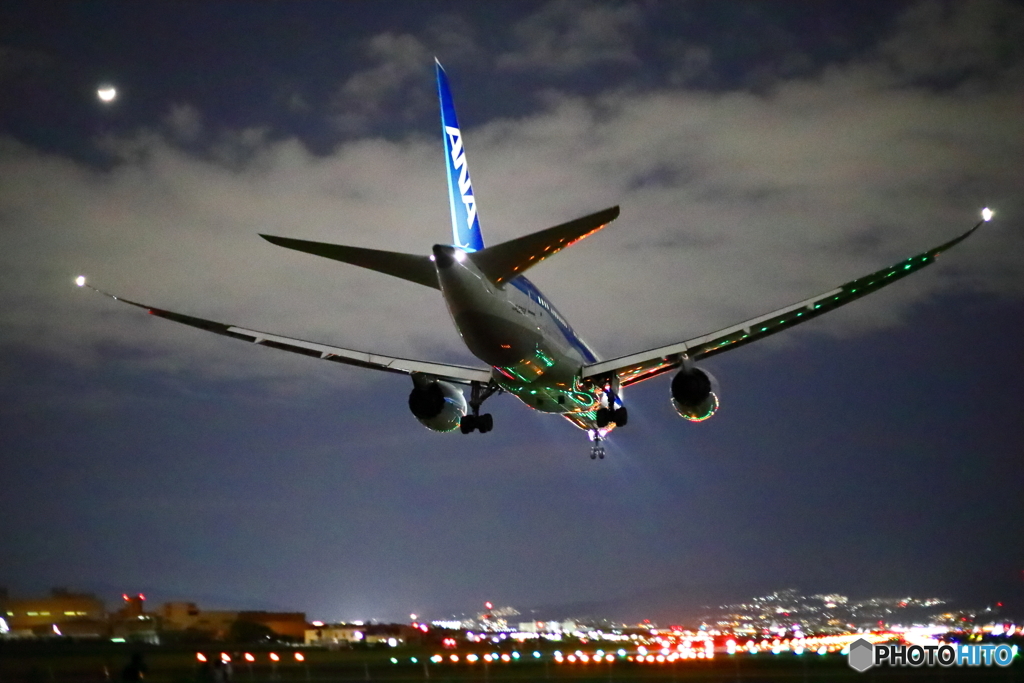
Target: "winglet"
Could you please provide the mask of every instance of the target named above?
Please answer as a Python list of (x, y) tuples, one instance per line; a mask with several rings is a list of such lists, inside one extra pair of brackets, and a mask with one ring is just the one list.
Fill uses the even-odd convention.
[(447, 179), (448, 184), (454, 244), (467, 253), (484, 249), (474, 193), (469, 173), (464, 144), (446, 74), (441, 64), (435, 56), (437, 81), (440, 104), (443, 136), (445, 148)]

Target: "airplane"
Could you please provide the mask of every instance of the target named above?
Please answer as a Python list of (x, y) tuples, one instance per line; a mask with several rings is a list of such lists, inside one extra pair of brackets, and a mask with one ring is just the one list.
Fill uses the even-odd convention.
[[(426, 428), (439, 432), (491, 432), (493, 416), (480, 413), (483, 402), (496, 393), (510, 393), (533, 410), (560, 415), (590, 435), (592, 459), (605, 458), (604, 440), (613, 429), (627, 425), (628, 413), (621, 398), (626, 387), (675, 371), (670, 386), (671, 403), (680, 416), (694, 423), (710, 419), (720, 407), (718, 380), (695, 363), (801, 324), (876, 291), (933, 263), (937, 256), (964, 240), (994, 215), (987, 207), (982, 213), (982, 220), (958, 237), (905, 260), (786, 307), (704, 335), (604, 361), (576, 334), (561, 312), (524, 276), (528, 269), (605, 227), (620, 214), (617, 206), (492, 246), (485, 247), (463, 139), (445, 70), (435, 58), (448, 185), (453, 244), (435, 244), (429, 255), (416, 255), (267, 235), (260, 236), (274, 245), (366, 268), (440, 291), (454, 323), (470, 352), (487, 366), (477, 367), (399, 358), (287, 337), (165, 310), (118, 297), (89, 285), (81, 275), (75, 283), (118, 301), (147, 310), (152, 315), (250, 343), (338, 363), (410, 376), (413, 385), (408, 401), (410, 411)], [(468, 402), (462, 387), (469, 388)]]

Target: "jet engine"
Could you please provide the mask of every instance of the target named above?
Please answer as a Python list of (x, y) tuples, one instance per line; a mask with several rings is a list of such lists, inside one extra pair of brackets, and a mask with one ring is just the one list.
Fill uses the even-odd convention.
[(700, 422), (712, 417), (719, 407), (719, 401), (716, 391), (718, 387), (717, 380), (708, 372), (693, 366), (684, 366), (673, 378), (671, 386), (672, 404), (679, 415), (692, 422)]
[(415, 385), (409, 397), (409, 408), (421, 424), (434, 431), (441, 432), (449, 432), (458, 428), (463, 417), (467, 412), (467, 402), (461, 390), (449, 383), (437, 380), (428, 380), (418, 378), (414, 380)]

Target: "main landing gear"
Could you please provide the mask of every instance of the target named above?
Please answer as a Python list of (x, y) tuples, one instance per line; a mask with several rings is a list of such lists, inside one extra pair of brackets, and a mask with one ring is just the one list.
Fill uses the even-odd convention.
[(596, 412), (595, 419), (597, 427), (601, 429), (606, 427), (611, 423), (615, 423), (619, 427), (625, 427), (628, 421), (628, 414), (627, 410), (624, 406), (616, 407), (618, 386), (617, 381), (612, 380), (606, 384), (604, 390), (606, 406), (599, 408)]
[(482, 403), (493, 394), (501, 391), (500, 387), (493, 380), (484, 386), (479, 382), (471, 382), (471, 397), (469, 403), (472, 413), (462, 417), (460, 421), (460, 430), (464, 435), (475, 431), (486, 433), (493, 429), (493, 419), (491, 414), (478, 414)]

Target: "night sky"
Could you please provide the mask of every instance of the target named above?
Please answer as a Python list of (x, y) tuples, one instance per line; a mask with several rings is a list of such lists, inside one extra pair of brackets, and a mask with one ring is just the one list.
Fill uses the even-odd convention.
[[(1024, 4), (1003, 0), (852, 3), (446, 2), (289, 3), (13, 2), (0, 5), (0, 585), (23, 597), (58, 586), (97, 591), (113, 605), (119, 593), (145, 591), (152, 604), (179, 598), (210, 608), (302, 610), (324, 620), (433, 618), (477, 610), (484, 600), (557, 616), (676, 619), (698, 604), (790, 587), (853, 595), (938, 595), (1024, 607), (1024, 229)], [(721, 384), (722, 410), (706, 424), (690, 424), (673, 414), (666, 377), (627, 390), (630, 425), (613, 433), (606, 461), (590, 461), (587, 436), (560, 418), (533, 413), (508, 395), (489, 400), (495, 430), (488, 435), (434, 434), (408, 412), (409, 379), (292, 356), (160, 320), (72, 285), (80, 273), (98, 287), (153, 306), (304, 339), (401, 356), (473, 364), (436, 290), (269, 245), (257, 232), (420, 254), (451, 239), (433, 57), (448, 70), (467, 147), (485, 242), (496, 243), (618, 204), (622, 216), (600, 233), (532, 270), (530, 277), (604, 359), (690, 338), (820, 293), (949, 240), (975, 224), (984, 205), (996, 209), (996, 219), (924, 271), (811, 323), (706, 362)], [(95, 91), (106, 83), (118, 88), (118, 99), (104, 105)]]

